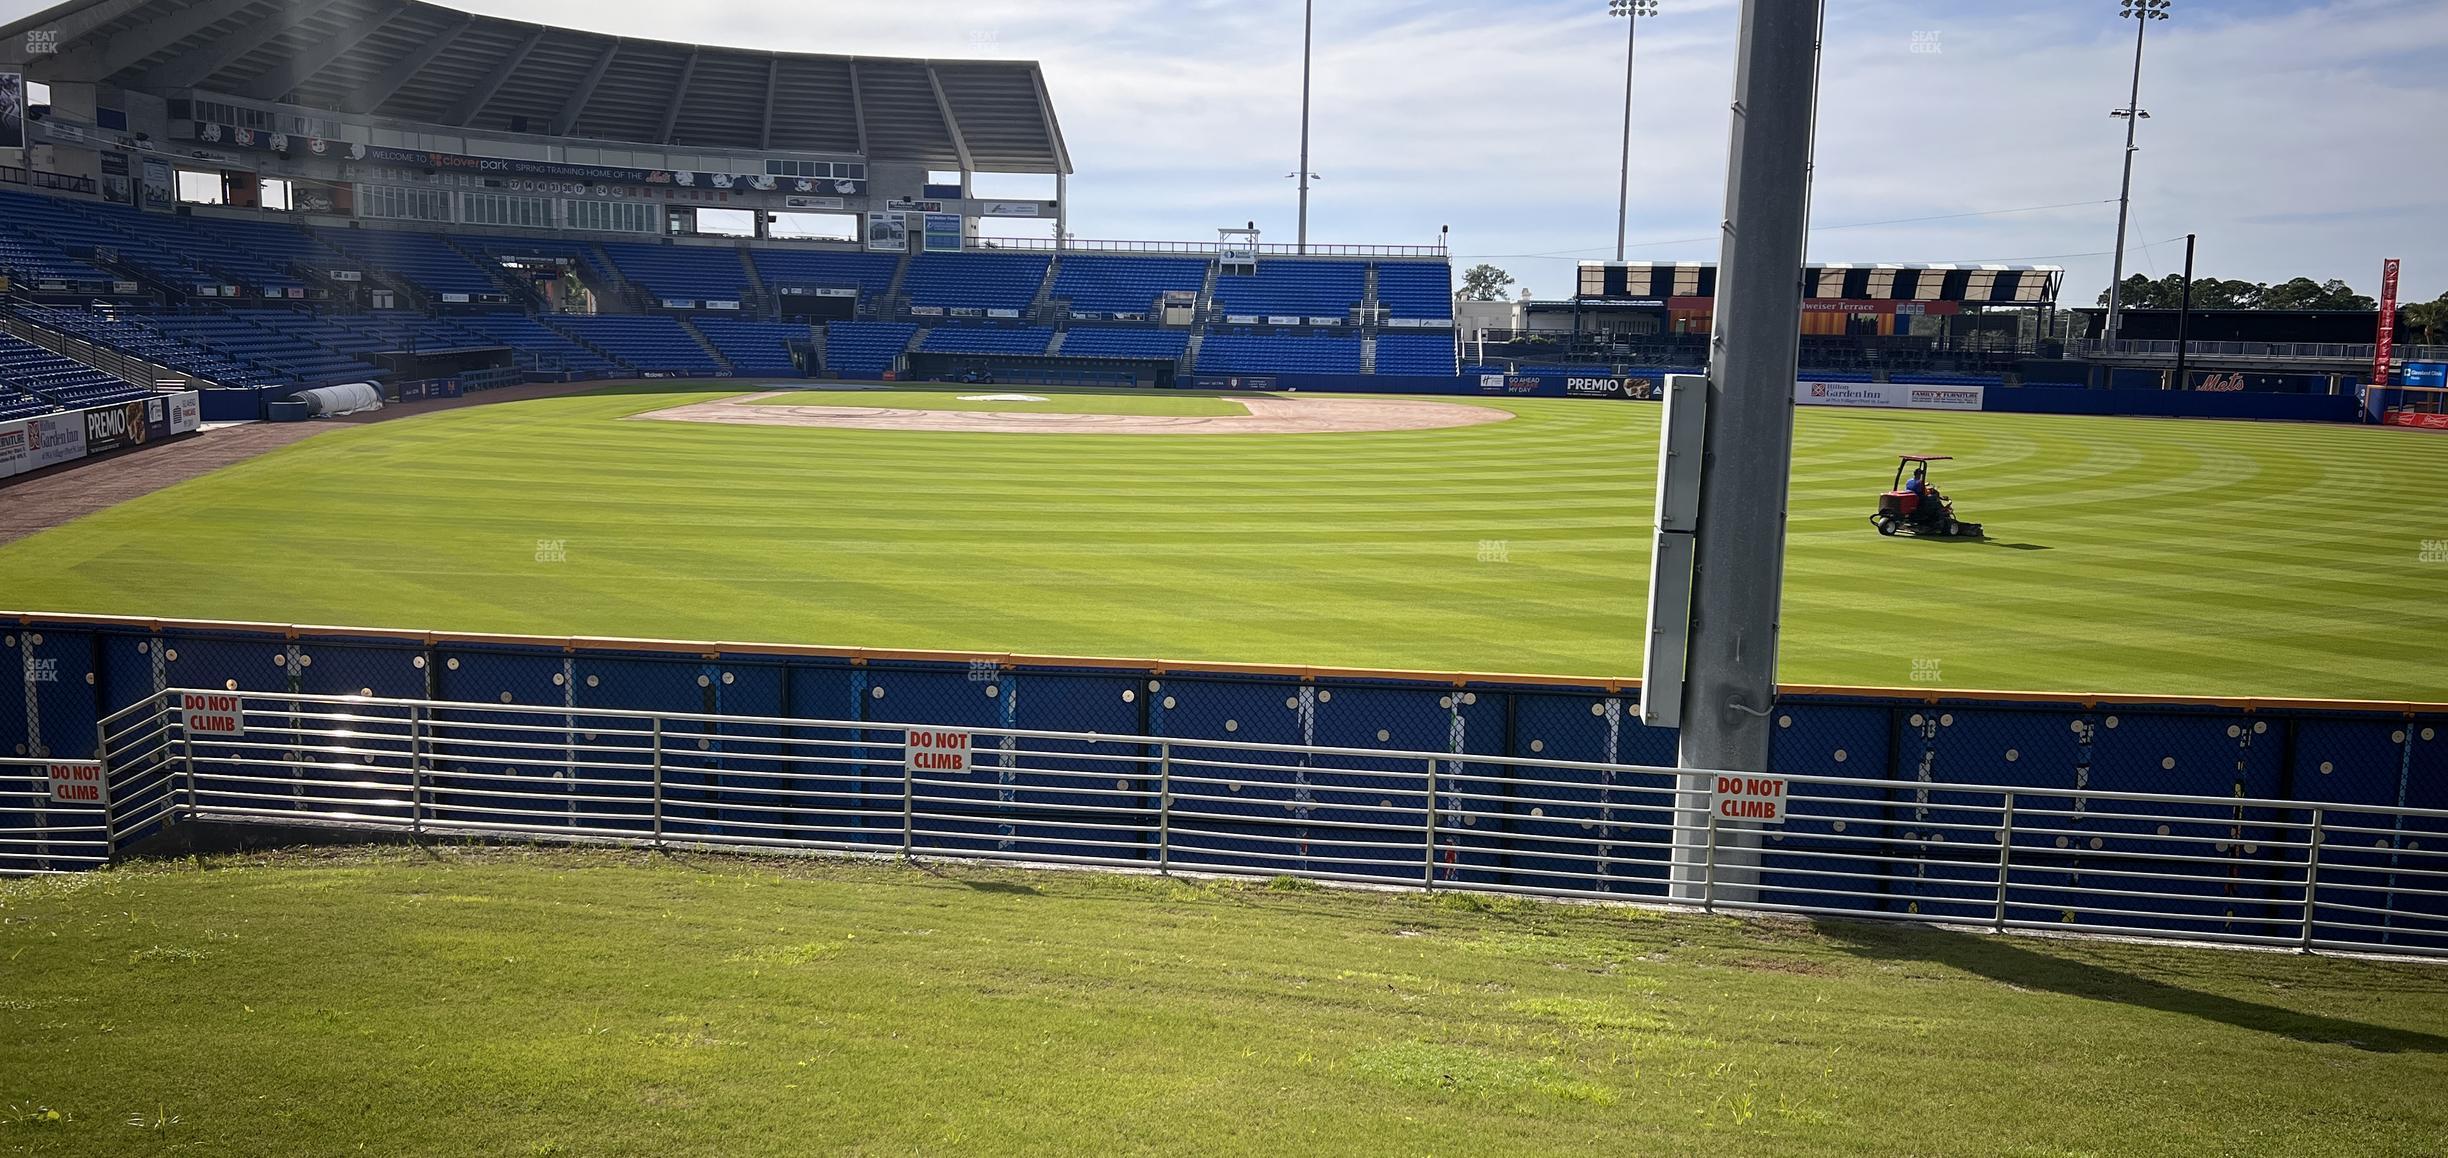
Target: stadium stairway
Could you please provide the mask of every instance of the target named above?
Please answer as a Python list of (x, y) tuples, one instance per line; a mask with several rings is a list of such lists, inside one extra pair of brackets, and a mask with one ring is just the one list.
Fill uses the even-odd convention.
[(556, 324), (553, 315), (538, 315), (535, 320), (568, 342), (583, 349), (589, 354), (631, 374), (639, 373), (639, 368), (600, 345), (579, 334), (574, 328)]
[(1360, 373), (1367, 375), (1376, 374), (1377, 339), (1373, 336), (1367, 336), (1362, 339), (1360, 354)]
[(1220, 261), (1210, 261), (1206, 269), (1204, 277), (1194, 309), (1194, 318), (1205, 319), (1215, 307), (1215, 294), (1221, 265)]
[(1060, 323), (1052, 308), (1053, 288), (1056, 283), (1062, 256), (1058, 253), (1049, 259), (1039, 285), (1023, 316), (1037, 324), (1052, 325)]
[(648, 298), (644, 290), (629, 279), (613, 261), (601, 242), (591, 241), (586, 246), (586, 258), (605, 283), (602, 289), (608, 291), (614, 305), (624, 312), (644, 313), (648, 308)]
[(445, 234), (441, 236), (445, 245), (459, 253), (490, 276), (512, 303), (527, 312), (543, 312), (549, 305), (522, 279), (514, 277), (500, 265), (499, 261), (473, 247), (465, 240)]
[(751, 247), (744, 243), (738, 248), (738, 255), (746, 280), (749, 300), (742, 303), (743, 310), (758, 320), (778, 320), (778, 306), (764, 284), (753, 259)]
[(895, 312), (906, 308), (907, 302), (906, 284), (912, 261), (913, 255), (904, 253), (896, 264), (892, 279), (883, 296), (884, 301), (894, 303)]
[(680, 327), (715, 363), (726, 376), (738, 373), (734, 363), (707, 336), (690, 318), (684, 315), (677, 315)]

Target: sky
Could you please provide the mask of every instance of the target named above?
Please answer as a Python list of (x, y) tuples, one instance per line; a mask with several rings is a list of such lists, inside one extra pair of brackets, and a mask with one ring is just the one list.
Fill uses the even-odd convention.
[[(2198, 274), (2258, 281), (2337, 278), (2375, 294), (2383, 258), (2404, 258), (2403, 296), (2426, 301), (2448, 289), (2448, 4), (2438, 0), (2174, 0), (2173, 17), (2148, 29), (2127, 269), (2155, 277), (2182, 269), (2184, 233), (2199, 234)], [(1295, 238), (1300, 96), (1301, 0), (981, 0), (926, 6), (899, 0), (701, 0), (678, 10), (664, 0), (456, 0), (457, 8), (614, 34), (812, 52), (1040, 60), (1077, 171), (1069, 182), (1072, 233), (1082, 238), (1208, 240), (1218, 227), (1255, 221), (1269, 242)], [(2127, 103), (2136, 28), (2110, 0), (1831, 0), (1822, 70), (1810, 258), (1824, 261), (2015, 262), (2066, 266), (2066, 303), (2089, 304), (2110, 280), (2123, 128), (2108, 112)], [(1317, 242), (1428, 244), (1446, 227), (1459, 264), (1491, 261), (1543, 298), (1569, 295), (1575, 262), (1614, 254), (1626, 27), (1600, 0), (1317, 0), (1310, 237)], [(1738, 12), (1737, 0), (1664, 0), (1638, 30), (1627, 256), (1636, 260), (1714, 260), (1722, 206)], [(29, 0), (0, 0), (0, 21), (40, 8)], [(1006, 183), (981, 192), (1028, 193), (1034, 185)]]

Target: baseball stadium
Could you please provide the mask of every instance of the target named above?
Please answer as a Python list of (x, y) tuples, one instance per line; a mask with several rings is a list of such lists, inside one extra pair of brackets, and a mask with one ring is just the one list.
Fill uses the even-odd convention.
[[(1803, 261), (1811, 101), (1819, 7), (1746, 1), (1724, 248), (1715, 261), (1585, 260), (1564, 300), (1474, 297), (1450, 244), (1311, 242), (1305, 93), (1297, 239), (1227, 221), (1209, 239), (1099, 240), (1073, 212), (1074, 169), (1055, 98), (1090, 85), (1032, 60), (824, 54), (637, 38), (401, 0), (68, 0), (0, 32), (0, 1148), (29, 1153), (1536, 1152), (2425, 1153), (2448, 1128), (2448, 721), (2447, 348), (2403, 338), (2393, 261), (2376, 310), (2300, 313), (2075, 306), (2057, 265)], [(2125, 0), (2138, 31), (2168, 5)]]

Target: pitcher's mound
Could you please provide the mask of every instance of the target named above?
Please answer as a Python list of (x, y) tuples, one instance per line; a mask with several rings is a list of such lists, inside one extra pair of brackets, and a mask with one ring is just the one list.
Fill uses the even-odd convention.
[[(1266, 434), (1341, 433), (1422, 430), (1490, 424), (1514, 417), (1508, 411), (1477, 405), (1404, 399), (1264, 395), (1232, 399), (1246, 413), (1222, 416), (1180, 416), (904, 409), (882, 406), (794, 406), (764, 402), (793, 392), (776, 391), (673, 407), (632, 416), (637, 419), (743, 425), (972, 433), (1137, 434)], [(1027, 394), (963, 396), (962, 401), (1022, 402), (1044, 400)]]

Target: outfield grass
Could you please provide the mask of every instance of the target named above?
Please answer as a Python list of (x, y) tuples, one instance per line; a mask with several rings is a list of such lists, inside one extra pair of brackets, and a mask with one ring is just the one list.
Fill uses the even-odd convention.
[[(898, 409), (1003, 413), (1105, 414), (1140, 416), (1220, 417), (1245, 415), (1248, 411), (1238, 402), (1214, 395), (1190, 392), (1106, 391), (1050, 387), (981, 385), (950, 389), (935, 387), (907, 387), (873, 390), (794, 390), (771, 398), (757, 399), (755, 404), (797, 406), (887, 407)], [(1031, 395), (1043, 401), (974, 401), (978, 396)]]
[(1120, 877), (596, 852), (395, 849), (228, 858), (0, 884), (0, 1149), (37, 1154), (593, 1154), (1024, 1153), (2427, 1153), (2448, 1133), (2448, 977), (2438, 966), (1938, 932), (1908, 927), (1686, 917), (1588, 907)]
[[(1650, 405), (1490, 398), (1516, 420), (1441, 431), (1217, 438), (913, 433), (629, 422), (623, 416), (737, 391), (654, 383), (342, 429), (0, 549), (0, 607), (549, 634), (620, 635), (1578, 675), (1630, 674), (1637, 668), (1658, 409)], [(1786, 682), (2237, 695), (2447, 699), (2448, 563), (2426, 560), (2426, 541), (2448, 541), (2448, 440), (2424, 432), (2289, 424), (1804, 409), (1798, 421), (1782, 662)], [(1864, 518), (1906, 451), (1955, 454), (1939, 479), (1990, 542), (1881, 539)]]

